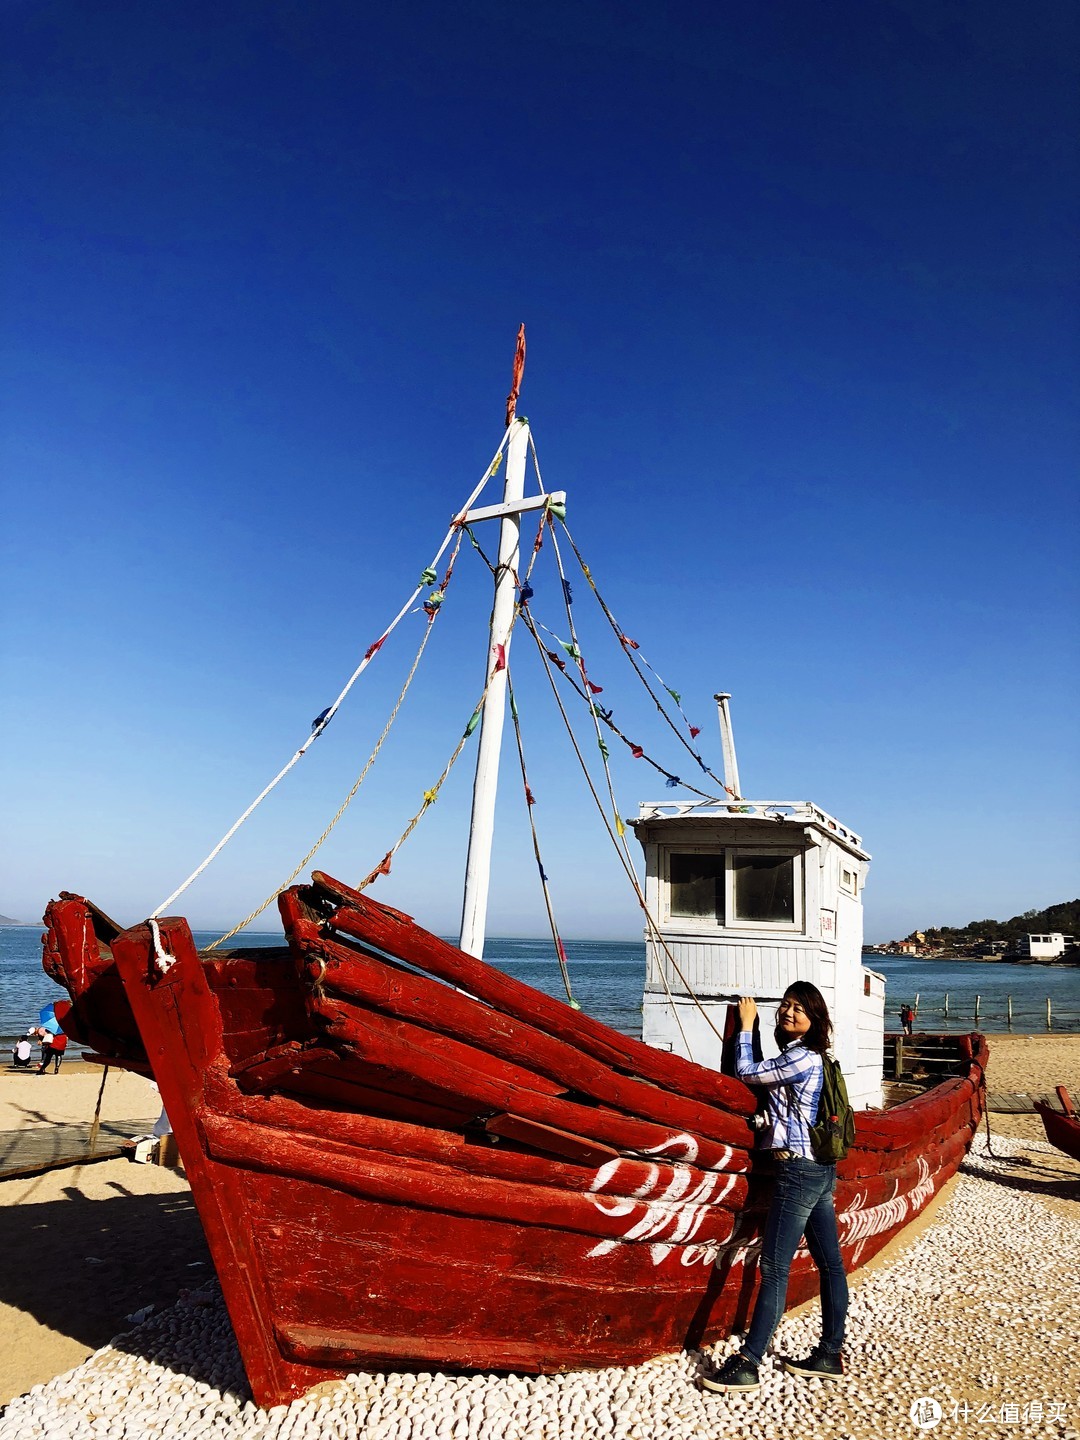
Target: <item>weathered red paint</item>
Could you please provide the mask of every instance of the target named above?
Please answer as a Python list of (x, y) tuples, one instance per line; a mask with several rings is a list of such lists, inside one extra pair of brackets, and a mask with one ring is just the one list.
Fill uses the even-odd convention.
[[(286, 892), (279, 901), (291, 949), (198, 956), (185, 921), (167, 918), (159, 928), (172, 964), (160, 972), (147, 925), (123, 932), (77, 897), (63, 896), (47, 913), (46, 967), (73, 995), (73, 1030), (117, 1064), (152, 1070), (162, 1091), (215, 1262), (254, 1396), (263, 1406), (281, 1403), (357, 1366), (463, 1367), (541, 1371), (630, 1363), (722, 1335), (747, 1319), (756, 1288), (756, 1259), (772, 1161), (752, 1150), (754, 1096), (739, 1081), (634, 1041), (484, 965), (417, 927), (406, 917), (317, 874), (314, 884)], [(857, 1116), (856, 1145), (839, 1168), (836, 1198), (842, 1250), (851, 1267), (874, 1255), (955, 1172), (982, 1114), (986, 1040), (973, 1035), (955, 1079), (894, 1110)], [(804, 1250), (793, 1263), (790, 1305), (817, 1293), (817, 1271)]]
[(752, 1114), (757, 1102), (744, 1085), (674, 1054), (653, 1049), (479, 961), (417, 926), (409, 916), (378, 903), (320, 872), (314, 873), (312, 886), (287, 890), (278, 898), (284, 924), (293, 944), (304, 948), (336, 930), (359, 941), (361, 946), (382, 950), (478, 997), (503, 1014), (523, 1019), (541, 1031), (568, 1040), (586, 1054), (689, 1098), (698, 1098), (738, 1114)]

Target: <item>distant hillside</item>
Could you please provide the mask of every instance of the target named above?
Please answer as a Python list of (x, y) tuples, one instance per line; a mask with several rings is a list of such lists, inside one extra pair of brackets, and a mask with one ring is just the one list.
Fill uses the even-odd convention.
[(1080, 898), (1053, 905), (1043, 910), (1030, 910), (1005, 921), (986, 919), (974, 921), (959, 929), (948, 927), (934, 927), (926, 930), (927, 943), (943, 943), (951, 945), (973, 944), (981, 941), (1012, 940), (1029, 933), (1056, 932), (1080, 936)]
[(0, 915), (0, 926), (12, 926), (23, 927), (33, 922), (23, 922), (7, 916)]

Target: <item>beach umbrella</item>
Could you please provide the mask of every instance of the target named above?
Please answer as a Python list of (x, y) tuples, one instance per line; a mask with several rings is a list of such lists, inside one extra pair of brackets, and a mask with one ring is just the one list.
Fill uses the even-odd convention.
[(71, 1002), (67, 1000), (58, 1000), (43, 1007), (39, 1012), (39, 1025), (54, 1034), (59, 1034), (62, 1029), (62, 1021), (71, 1008)]

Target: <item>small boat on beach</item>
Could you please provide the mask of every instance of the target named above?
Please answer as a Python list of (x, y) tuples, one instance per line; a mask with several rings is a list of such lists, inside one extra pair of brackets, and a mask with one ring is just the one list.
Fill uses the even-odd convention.
[[(643, 805), (632, 827), (645, 853), (645, 882), (632, 881), (647, 927), (644, 1040), (623, 1034), (555, 999), (488, 965), (481, 959), (498, 747), (506, 691), (510, 629), (518, 620), (537, 640), (528, 575), (518, 573), (517, 522), (531, 508), (552, 529), (563, 500), (547, 492), (525, 501), (521, 485), (530, 432), (513, 411), (524, 355), (522, 336), (506, 423), (507, 488), (501, 505), (459, 512), (456, 528), (498, 517), (501, 533), (485, 690), (464, 739), (481, 723), (460, 944), (454, 945), (366, 893), (398, 848), (356, 886), (319, 872), (276, 893), (286, 943), (277, 948), (197, 947), (186, 919), (164, 913), (175, 893), (147, 921), (124, 928), (82, 896), (63, 892), (47, 908), (44, 969), (72, 998), (64, 1028), (105, 1062), (154, 1078), (170, 1119), (257, 1404), (285, 1404), (317, 1383), (370, 1367), (541, 1372), (625, 1364), (719, 1339), (746, 1323), (755, 1297), (761, 1230), (772, 1181), (771, 1157), (754, 1150), (756, 1095), (728, 1070), (735, 993), (757, 993), (765, 1017), (792, 978), (814, 979), (828, 996), (857, 1110), (855, 1144), (839, 1167), (836, 1202), (841, 1249), (849, 1269), (863, 1264), (918, 1215), (960, 1166), (983, 1115), (988, 1044), (980, 1034), (949, 1037), (952, 1073), (915, 1098), (881, 1109), (882, 979), (861, 967), (861, 891), (869, 858), (854, 832), (809, 802), (751, 802), (741, 796), (724, 694), (719, 700), (726, 775), (710, 796), (661, 771), (698, 797)], [(584, 698), (607, 775), (603, 725), (641, 755), (596, 697), (571, 625), (569, 642), (537, 642)], [(789, 1306), (818, 1293), (818, 1274), (805, 1247), (792, 1264)], [(433, 568), (425, 572), (429, 623), (442, 603)], [(607, 830), (618, 848), (626, 827), (614, 809)], [(565, 969), (566, 951), (552, 921), (554, 952)], [(342, 697), (314, 723), (316, 738)], [(638, 649), (616, 626), (622, 650)]]
[(1042, 1121), (1046, 1137), (1050, 1144), (1072, 1158), (1080, 1161), (1080, 1118), (1075, 1113), (1069, 1093), (1065, 1086), (1056, 1086), (1056, 1092), (1063, 1109), (1058, 1111), (1041, 1099), (1035, 1099), (1035, 1108)]

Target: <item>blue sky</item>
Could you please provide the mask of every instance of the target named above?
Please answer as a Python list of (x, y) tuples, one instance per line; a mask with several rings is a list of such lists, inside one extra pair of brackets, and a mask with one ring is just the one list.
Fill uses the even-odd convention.
[[(712, 692), (731, 690), (745, 791), (764, 798), (812, 798), (861, 832), (875, 858), (865, 899), (869, 938), (1045, 905), (1077, 894), (1076, 415), (1077, 15), (1058, 3), (751, 5), (547, 4), (534, 12), (486, 3), (384, 7), (259, 2), (219, 6), (15, 4), (5, 11), (3, 563), (4, 853), (0, 911), (31, 920), (61, 887), (81, 891), (130, 924), (171, 892), (289, 755), (406, 595), (497, 445), (517, 323), (529, 326), (524, 396), (548, 486), (570, 492), (570, 526), (619, 619), (676, 689), (719, 766)], [(355, 880), (379, 860), (443, 765), (480, 690), (488, 580), (465, 553), (410, 702), (375, 772), (319, 857), (324, 869)], [(337, 807), (372, 745), (422, 632), (415, 616), (385, 649), (321, 740), (179, 906), (198, 925), (233, 923), (284, 878)], [(513, 652), (545, 858), (565, 934), (635, 936), (640, 924), (600, 830), (583, 811), (535, 659), (519, 635)], [(377, 892), (442, 932), (457, 926), (469, 754)], [(544, 923), (512, 752), (504, 770), (490, 934), (542, 934)], [(663, 764), (682, 769), (598, 627), (587, 655), (619, 717)], [(623, 814), (666, 791), (620, 755), (615, 772)], [(560, 630), (555, 577), (539, 583), (536, 613)]]

